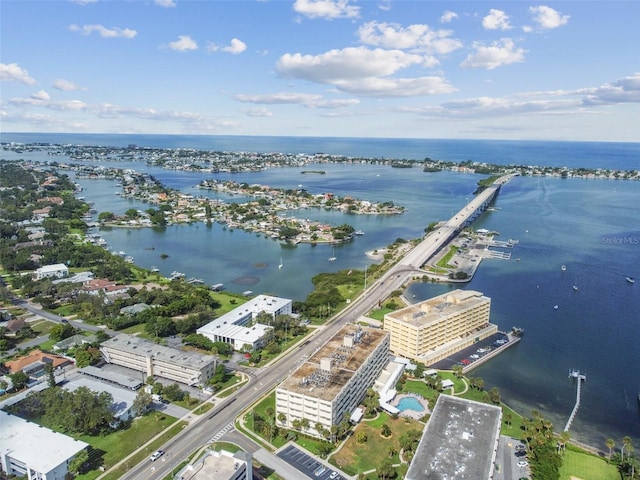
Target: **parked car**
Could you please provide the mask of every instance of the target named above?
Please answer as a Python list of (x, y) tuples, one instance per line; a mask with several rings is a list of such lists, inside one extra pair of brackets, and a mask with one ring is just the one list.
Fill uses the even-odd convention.
[(332, 471), (332, 472), (329, 477), (331, 479), (335, 479), (337, 477), (339, 473), (336, 471)]
[(526, 461), (519, 461), (517, 465), (519, 466), (517, 467), (523, 468), (528, 466), (528, 462)]
[(157, 450), (157, 451), (153, 453), (150, 457), (150, 459), (153, 463), (155, 461), (163, 455), (164, 455), (165, 452), (162, 450)]

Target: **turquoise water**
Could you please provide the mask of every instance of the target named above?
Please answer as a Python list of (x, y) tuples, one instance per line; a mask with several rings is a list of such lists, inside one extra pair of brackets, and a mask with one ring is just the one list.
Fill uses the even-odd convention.
[(413, 397), (402, 397), (396, 406), (400, 412), (404, 412), (406, 410), (412, 410), (418, 412), (422, 412), (425, 410), (423, 406), (419, 400)]
[[(627, 284), (625, 276), (640, 278), (640, 182), (532, 177), (517, 177), (503, 187), (495, 203), (496, 210), (486, 212), (473, 227), (500, 231), (499, 240), (518, 239), (510, 260), (484, 259), (475, 277), (465, 288), (481, 291), (492, 299), (491, 319), (503, 331), (515, 325), (525, 328), (524, 341), (471, 372), (485, 380), (485, 388), (498, 387), (503, 400), (524, 415), (536, 409), (562, 430), (575, 400), (575, 383), (568, 378), (569, 369), (579, 369), (588, 376), (582, 390), (582, 403), (571, 429), (571, 437), (606, 450), (604, 439), (612, 437), (618, 445), (626, 434), (640, 445), (640, 406), (636, 398), (640, 385), (640, 284)], [(386, 166), (323, 164), (326, 176), (301, 175), (301, 169), (273, 169), (256, 173), (216, 175), (215, 179), (265, 184), (280, 188), (294, 188), (300, 183), (312, 193), (330, 192), (378, 201), (390, 200), (407, 208), (404, 216), (357, 216), (321, 210), (298, 210), (287, 214), (340, 225), (345, 222), (366, 233), (352, 242), (335, 247), (336, 262), (328, 262), (332, 247), (303, 245), (286, 249), (276, 241), (216, 224), (177, 225), (161, 229), (121, 229), (101, 231), (113, 251), (126, 251), (143, 268), (158, 267), (165, 276), (176, 270), (211, 284), (224, 283), (227, 289), (238, 293), (249, 289), (302, 301), (314, 289), (310, 278), (322, 272), (365, 267), (372, 263), (365, 252), (389, 245), (398, 238), (417, 239), (431, 221), (447, 219), (466, 204), (481, 176), (454, 172), (424, 173), (419, 169), (393, 169)], [(349, 155), (376, 152), (379, 158), (420, 158), (417, 153), (437, 159), (467, 159), (507, 163), (640, 169), (640, 145), (578, 142), (480, 142), (331, 139), (315, 139), (306, 145), (309, 150), (333, 153), (343, 145)], [(197, 144), (190, 145), (191, 137), (156, 137), (159, 146), (193, 146), (200, 149), (206, 142), (218, 142), (229, 150), (292, 151), (305, 149), (303, 140), (238, 138), (196, 137)], [(96, 210), (123, 213), (130, 208), (147, 209), (148, 205), (116, 196), (114, 182), (82, 180), (85, 198), (95, 202)], [(214, 177), (197, 173), (168, 171), (140, 164), (115, 163), (111, 165), (147, 171), (168, 186), (198, 195), (216, 195), (193, 188), (201, 179)], [(418, 301), (450, 290), (450, 285), (413, 284), (406, 295)], [(151, 142), (151, 136), (114, 136), (120, 144)], [(90, 136), (93, 144), (114, 145), (103, 140), (112, 137)], [(87, 137), (67, 136), (64, 140), (72, 143)], [(55, 159), (33, 153), (35, 160)], [(249, 279), (256, 283), (247, 286), (243, 281)], [(15, 158), (5, 151), (2, 158)], [(277, 269), (282, 256), (284, 267)], [(170, 256), (162, 261), (161, 252)], [(17, 158), (32, 158), (24, 153)]]

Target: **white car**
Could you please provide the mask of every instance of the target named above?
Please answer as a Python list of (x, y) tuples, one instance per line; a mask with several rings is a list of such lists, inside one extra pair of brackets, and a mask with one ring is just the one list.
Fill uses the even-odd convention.
[(164, 455), (164, 451), (160, 450), (155, 451), (150, 457), (150, 459), (153, 463), (155, 461), (163, 455)]
[(330, 475), (329, 478), (332, 479), (336, 478), (338, 476), (338, 472), (337, 471), (333, 471)]
[(519, 466), (517, 467), (523, 468), (528, 466), (528, 462), (526, 461), (519, 461), (517, 465)]

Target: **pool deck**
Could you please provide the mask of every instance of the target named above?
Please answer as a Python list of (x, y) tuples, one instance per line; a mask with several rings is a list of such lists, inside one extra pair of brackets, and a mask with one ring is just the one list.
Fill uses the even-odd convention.
[(396, 396), (390, 404), (391, 405), (397, 408), (400, 401), (404, 398), (413, 398), (420, 402), (424, 410), (422, 411), (418, 411), (411, 409), (407, 409), (400, 411), (399, 416), (403, 417), (407, 417), (411, 418), (415, 420), (419, 420), (425, 415), (430, 413), (428, 403), (426, 399), (419, 395), (411, 393), (401, 393)]

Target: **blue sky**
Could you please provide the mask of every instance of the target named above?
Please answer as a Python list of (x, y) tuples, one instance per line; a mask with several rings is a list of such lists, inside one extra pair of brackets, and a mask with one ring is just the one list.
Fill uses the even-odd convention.
[(0, 0), (0, 132), (63, 132), (438, 138), (457, 138), (640, 141), (640, 5), (639, 1), (493, 2), (483, 1), (227, 0), (68, 0)]

